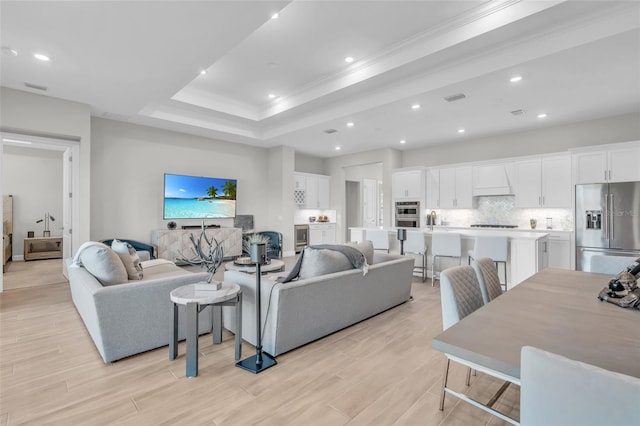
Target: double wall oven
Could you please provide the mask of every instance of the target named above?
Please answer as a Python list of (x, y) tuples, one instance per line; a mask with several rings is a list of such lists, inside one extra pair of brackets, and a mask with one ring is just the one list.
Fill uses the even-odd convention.
[(395, 227), (420, 228), (420, 201), (403, 201), (395, 203)]

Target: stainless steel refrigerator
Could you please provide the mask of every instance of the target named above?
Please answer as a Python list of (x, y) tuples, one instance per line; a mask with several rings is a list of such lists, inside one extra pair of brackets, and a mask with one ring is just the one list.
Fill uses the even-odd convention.
[(591, 257), (597, 255), (636, 257), (640, 256), (640, 182), (621, 182), (617, 183), (589, 184), (576, 185), (575, 209), (576, 243), (576, 270), (590, 271)]

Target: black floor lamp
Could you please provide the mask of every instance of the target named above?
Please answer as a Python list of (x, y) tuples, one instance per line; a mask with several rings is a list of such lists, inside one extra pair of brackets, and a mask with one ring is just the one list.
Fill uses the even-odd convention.
[(261, 332), (261, 265), (266, 263), (266, 245), (263, 243), (254, 243), (251, 245), (250, 256), (251, 260), (256, 266), (256, 295), (255, 299), (256, 307), (256, 355), (237, 362), (236, 366), (256, 374), (264, 370), (277, 364), (276, 359), (262, 351)]

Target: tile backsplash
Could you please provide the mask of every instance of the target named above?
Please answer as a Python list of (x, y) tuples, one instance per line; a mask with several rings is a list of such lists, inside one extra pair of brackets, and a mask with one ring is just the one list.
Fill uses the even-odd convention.
[(515, 196), (483, 196), (475, 198), (476, 209), (442, 209), (436, 210), (438, 224), (444, 223), (453, 226), (467, 227), (473, 224), (500, 224), (515, 225), (523, 229), (530, 229), (530, 219), (537, 219), (537, 229), (547, 229), (547, 217), (552, 219), (552, 229), (573, 229), (573, 219), (571, 209), (559, 209), (547, 208), (525, 209), (515, 207)]

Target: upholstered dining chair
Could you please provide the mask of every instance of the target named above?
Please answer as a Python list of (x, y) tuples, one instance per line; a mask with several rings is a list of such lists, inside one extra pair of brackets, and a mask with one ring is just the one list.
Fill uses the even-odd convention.
[(633, 263), (638, 257), (619, 256), (593, 255), (590, 260), (590, 272), (614, 275), (625, 270), (627, 266)]
[(390, 243), (390, 239), (388, 230), (376, 229), (366, 229), (365, 235), (365, 239), (372, 241), (374, 250), (383, 250), (389, 253)]
[(638, 425), (638, 407), (640, 407), (640, 379), (630, 376), (606, 370), (592, 365), (577, 361), (533, 347), (526, 346), (521, 349), (521, 372), (520, 421), (522, 426), (571, 425), (589, 426), (612, 425)]
[(507, 290), (507, 286), (506, 282), (507, 276), (508, 246), (508, 238), (504, 236), (476, 236), (474, 244), (474, 248), (468, 251), (469, 265), (472, 260), (483, 258), (491, 258), (495, 264), (497, 268), (500, 263), (504, 264), (505, 290)]
[[(440, 287), (443, 323), (443, 330), (447, 329), (475, 311), (484, 306), (484, 303), (476, 273), (471, 266), (464, 265), (446, 269), (440, 275)], [(486, 405), (454, 390), (447, 386), (450, 362), (454, 361), (467, 367), (466, 385), (469, 385), (471, 369), (473, 369), (504, 379), (497, 374), (473, 363), (445, 353), (446, 359), (439, 409), (444, 410), (445, 394), (449, 393), (457, 397), (505, 420), (509, 418), (492, 408), (494, 404), (511, 383), (506, 381)]]
[(471, 266), (472, 266), (476, 274), (479, 284), (484, 304), (488, 303), (492, 300), (503, 294), (503, 291), (494, 261), (490, 258), (485, 257), (473, 261)]

